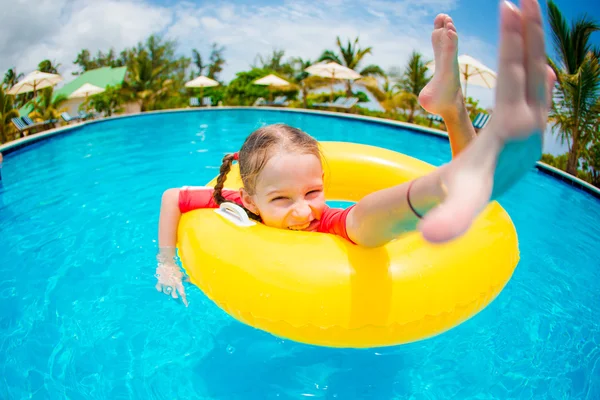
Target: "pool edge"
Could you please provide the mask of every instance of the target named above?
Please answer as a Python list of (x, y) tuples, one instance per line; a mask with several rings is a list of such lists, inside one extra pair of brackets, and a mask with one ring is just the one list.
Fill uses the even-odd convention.
[[(85, 126), (110, 120), (131, 118), (155, 114), (177, 113), (184, 112), (195, 112), (229, 110), (237, 110), (241, 109), (248, 110), (275, 111), (280, 112), (313, 114), (338, 118), (352, 119), (379, 124), (394, 126), (429, 135), (448, 139), (447, 133), (436, 129), (409, 123), (375, 117), (318, 110), (271, 107), (239, 106), (225, 106), (221, 107), (189, 108), (151, 111), (140, 113), (107, 117), (64, 126), (22, 138), (0, 145), (0, 153), (6, 155), (32, 144), (60, 134), (78, 130)], [(570, 184), (599, 199), (600, 199), (600, 189), (570, 174), (542, 162), (538, 161), (535, 166), (541, 172)]]

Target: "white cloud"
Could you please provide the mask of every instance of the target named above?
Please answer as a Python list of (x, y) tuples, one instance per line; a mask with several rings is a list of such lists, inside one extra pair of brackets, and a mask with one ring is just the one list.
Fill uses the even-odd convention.
[[(456, 5), (456, 0), (411, 0), (391, 1), (387, 0), (355, 1), (328, 0), (321, 2), (284, 0), (276, 4), (260, 5), (256, 3), (242, 4), (225, 1), (198, 4), (186, 1), (167, 7), (139, 0), (82, 0), (75, 2), (64, 0), (44, 0), (36, 2), (35, 6), (7, 0), (0, 0), (0, 7), (5, 11), (0, 18), (4, 36), (0, 38), (0, 72), (14, 66), (21, 72), (30, 72), (42, 59), (49, 58), (62, 64), (61, 72), (67, 77), (75, 68), (72, 63), (81, 48), (87, 48), (93, 53), (113, 47), (118, 51), (132, 46), (152, 33), (161, 32), (178, 43), (180, 53), (191, 57), (191, 48), (199, 49), (204, 57), (208, 56), (212, 42), (225, 46), (226, 65), (221, 77), (225, 81), (231, 80), (237, 71), (245, 70), (255, 59), (257, 53), (266, 54), (275, 49), (284, 49), (288, 57), (295, 56), (315, 60), (325, 48), (334, 49), (336, 35), (344, 39), (360, 36), (360, 47), (373, 46), (373, 55), (365, 57), (364, 64), (377, 64), (386, 70), (393, 66), (403, 66), (413, 50), (418, 50), (431, 60), (433, 56), (429, 39), (433, 19), (437, 12), (451, 12)], [(460, 52), (467, 52), (489, 65), (495, 61), (495, 48), (474, 37), (461, 35)], [(491, 105), (491, 93), (487, 100), (481, 102), (486, 106)], [(475, 87), (471, 93), (477, 94)]]
[(67, 76), (76, 69), (72, 62), (81, 49), (86, 48), (93, 53), (113, 47), (118, 51), (132, 46), (152, 33), (164, 29), (171, 24), (171, 13), (169, 9), (149, 5), (141, 1), (87, 0), (72, 2), (65, 0), (43, 0), (34, 4), (24, 2), (1, 0), (0, 6), (3, 10), (0, 20), (3, 32), (4, 40), (0, 39), (0, 72), (16, 65), (18, 71), (27, 73), (36, 68), (37, 64), (44, 59), (54, 60), (62, 65), (60, 72)]

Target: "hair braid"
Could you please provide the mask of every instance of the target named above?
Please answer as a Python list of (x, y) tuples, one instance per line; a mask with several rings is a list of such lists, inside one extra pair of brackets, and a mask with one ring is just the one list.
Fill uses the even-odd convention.
[(231, 169), (232, 163), (234, 159), (234, 154), (228, 154), (223, 158), (222, 162), (219, 175), (217, 179), (217, 182), (214, 188), (213, 197), (216, 203), (219, 205), (222, 203), (227, 201), (222, 194), (222, 190), (228, 174)]
[[(232, 164), (234, 159), (234, 154), (227, 154), (223, 159), (216, 185), (215, 184), (213, 195), (214, 201), (219, 205), (224, 202), (228, 201), (223, 197), (222, 192), (227, 175), (231, 169)], [(260, 215), (254, 213), (243, 206), (241, 207), (245, 210), (249, 217), (259, 222), (262, 222)]]

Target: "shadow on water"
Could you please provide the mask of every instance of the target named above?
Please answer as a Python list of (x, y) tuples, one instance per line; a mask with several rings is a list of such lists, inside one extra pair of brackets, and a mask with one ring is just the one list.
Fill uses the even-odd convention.
[(329, 399), (384, 399), (393, 398), (395, 393), (406, 393), (408, 382), (397, 376), (399, 370), (405, 369), (407, 363), (412, 363), (415, 354), (408, 355), (397, 347), (374, 349), (340, 349), (312, 346), (281, 339), (261, 331), (244, 326), (235, 322), (220, 330), (214, 337), (214, 345), (212, 350), (192, 367), (193, 375), (201, 379), (195, 380), (194, 385), (196, 393), (202, 393), (213, 398), (244, 399), (281, 399), (306, 397)]

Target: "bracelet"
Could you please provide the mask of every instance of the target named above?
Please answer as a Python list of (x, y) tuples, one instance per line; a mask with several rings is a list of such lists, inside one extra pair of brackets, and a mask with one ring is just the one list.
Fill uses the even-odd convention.
[(420, 219), (424, 218), (423, 217), (420, 213), (418, 213), (411, 203), (410, 198), (410, 191), (416, 179), (414, 180), (412, 180), (409, 185), (406, 194), (406, 199), (409, 206), (413, 213)]

